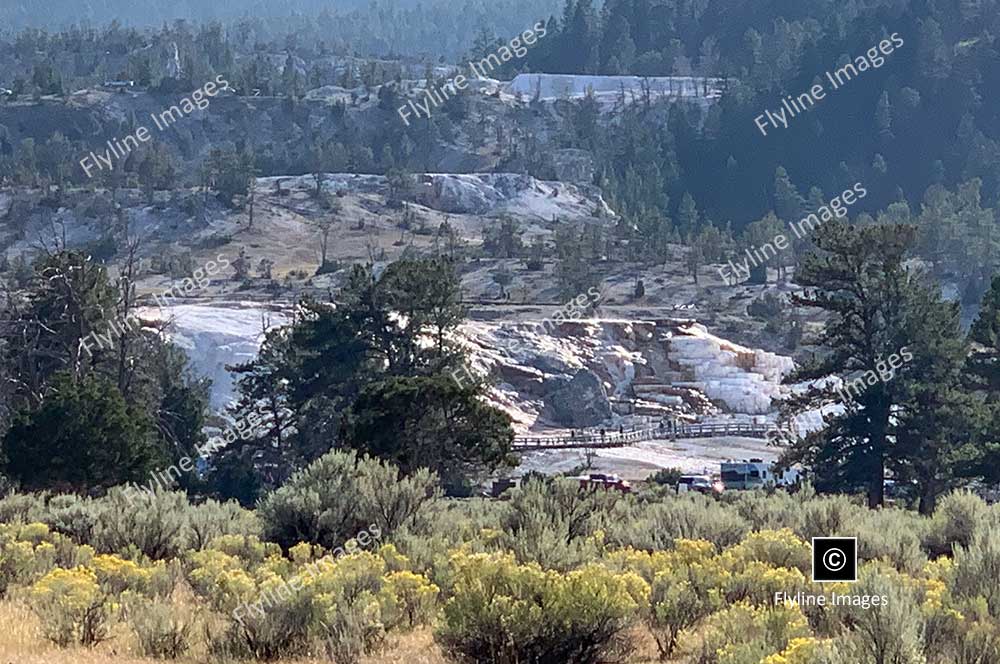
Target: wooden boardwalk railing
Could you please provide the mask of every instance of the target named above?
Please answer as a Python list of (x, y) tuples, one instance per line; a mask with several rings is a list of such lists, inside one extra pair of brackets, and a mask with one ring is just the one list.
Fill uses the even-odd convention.
[(523, 451), (550, 449), (599, 448), (623, 447), (639, 442), (658, 439), (665, 440), (681, 438), (708, 438), (734, 436), (764, 439), (773, 428), (771, 424), (741, 423), (698, 423), (680, 425), (674, 428), (666, 427), (653, 427), (620, 433), (612, 431), (602, 435), (590, 433), (573, 436), (555, 436), (543, 437), (521, 436), (515, 438), (514, 449)]

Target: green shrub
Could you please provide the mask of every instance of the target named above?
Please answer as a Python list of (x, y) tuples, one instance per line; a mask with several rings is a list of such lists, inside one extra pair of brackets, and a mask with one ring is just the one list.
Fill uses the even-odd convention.
[(755, 607), (745, 603), (738, 603), (710, 616), (705, 623), (705, 635), (700, 654), (697, 660), (698, 664), (757, 664), (767, 656), (784, 651), (793, 639), (810, 636), (807, 621), (798, 609), (787, 605), (781, 605), (769, 608)]
[(981, 597), (985, 599), (990, 614), (995, 618), (1000, 618), (1000, 535), (995, 531), (978, 534), (967, 548), (956, 545), (954, 556), (952, 591), (957, 597), (971, 599)]
[(672, 572), (665, 571), (657, 574), (652, 585), (650, 601), (650, 613), (647, 621), (656, 641), (662, 660), (671, 657), (677, 645), (681, 632), (691, 628), (718, 608), (722, 604), (721, 590), (711, 587), (698, 577), (704, 573), (704, 568), (699, 567), (688, 567)]
[(83, 568), (70, 569), (55, 569), (33, 584), (28, 591), (28, 597), (32, 608), (41, 621), (43, 632), (48, 639), (63, 647), (75, 642), (89, 647), (109, 638), (111, 610), (109, 598), (100, 587), (93, 571)]
[(27, 585), (49, 572), (56, 566), (55, 548), (47, 542), (36, 545), (29, 541), (22, 541), (16, 532), (16, 527), (0, 527), (0, 596), (6, 596), (10, 587), (14, 585)]
[(129, 624), (136, 636), (139, 652), (145, 656), (169, 659), (176, 659), (189, 650), (191, 644), (193, 621), (185, 616), (184, 612), (161, 600), (145, 600), (132, 604), (129, 608)]
[(437, 612), (438, 587), (430, 583), (426, 577), (406, 570), (389, 573), (384, 580), (386, 596), (390, 601), (386, 611), (388, 629), (396, 628), (411, 629), (419, 625), (431, 624)]
[(737, 545), (726, 551), (726, 555), (745, 563), (755, 561), (777, 568), (792, 568), (808, 574), (811, 570), (811, 546), (797, 537), (790, 529), (785, 528), (778, 530), (766, 530), (750, 533)]
[(684, 474), (684, 471), (678, 468), (665, 468), (659, 470), (647, 478), (647, 481), (662, 486), (675, 486)]
[(513, 551), (520, 562), (534, 562), (547, 569), (569, 570), (597, 557), (599, 553), (594, 534), (606, 522), (605, 518), (620, 495), (603, 492), (581, 491), (578, 483), (571, 480), (541, 480), (531, 479), (514, 491), (512, 497), (500, 519), (500, 527), (503, 533), (503, 548)]
[(950, 555), (955, 546), (969, 547), (977, 530), (985, 524), (989, 509), (986, 503), (979, 497), (967, 492), (953, 492), (940, 500), (928, 527), (923, 544), (931, 556)]
[(262, 543), (258, 537), (253, 535), (229, 534), (214, 538), (203, 548), (215, 551), (220, 551), (239, 560), (243, 565), (260, 565), (268, 556), (281, 556), (281, 549), (272, 543)]
[(189, 546), (190, 539), (187, 525), (193, 508), (184, 493), (158, 490), (151, 493), (132, 487), (115, 487), (102, 500), (95, 530), (95, 547), (100, 551), (123, 554), (130, 550), (135, 550), (154, 560), (179, 557)]
[(404, 526), (413, 526), (420, 520), (429, 504), (439, 495), (436, 476), (423, 469), (408, 477), (402, 477), (395, 466), (367, 456), (359, 457), (352, 452), (335, 451), (324, 455), (303, 470), (295, 474), (288, 483), (266, 497), (257, 509), (266, 539), (276, 542), (286, 549), (300, 542), (319, 544), (332, 550), (375, 523), (380, 531), (376, 535), (387, 536)]
[(514, 664), (528, 662), (563, 662), (579, 664), (614, 661), (629, 651), (630, 646), (622, 635), (633, 623), (641, 606), (646, 605), (649, 589), (645, 582), (635, 574), (618, 574), (600, 566), (592, 565), (566, 574), (543, 570), (536, 564), (518, 565), (511, 554), (458, 554), (453, 557), (457, 578), (452, 597), (445, 606), (443, 620), (435, 636), (448, 657), (456, 662), (471, 663)]

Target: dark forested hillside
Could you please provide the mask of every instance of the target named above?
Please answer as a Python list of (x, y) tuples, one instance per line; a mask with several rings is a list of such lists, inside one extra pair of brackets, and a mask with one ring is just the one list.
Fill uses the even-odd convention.
[[(770, 197), (776, 166), (783, 166), (803, 194), (814, 185), (831, 194), (860, 179), (870, 186), (869, 208), (876, 211), (903, 195), (912, 203), (919, 202), (929, 184), (954, 184), (975, 177), (983, 178), (985, 202), (995, 204), (1000, 181), (998, 104), (991, 93), (1000, 81), (1000, 46), (994, 36), (1000, 27), (998, 3), (857, 2), (746, 2), (734, 1), (658, 3), (651, 0), (611, 0), (598, 12), (589, 1), (569, 2), (555, 37), (528, 55), (528, 66), (535, 71), (575, 73), (661, 75), (695, 73), (733, 78), (727, 95), (699, 132), (682, 113), (672, 117), (669, 134), (658, 132), (659, 173), (677, 204), (686, 190), (715, 221), (754, 218), (772, 207)], [(862, 54), (895, 32), (904, 43), (883, 64), (860, 75), (865, 79), (837, 90), (789, 126), (762, 136), (753, 122), (757, 115), (780, 106), (783, 97), (802, 93), (830, 72)], [(620, 158), (625, 137), (611, 134), (607, 149)], [(617, 160), (614, 168), (622, 177), (630, 164)], [(631, 160), (649, 170), (653, 165), (645, 158)], [(720, 183), (725, 185), (727, 196), (718, 196)]]
[(321, 41), (367, 55), (421, 55), (453, 58), (466, 49), (481, 26), (488, 26), (501, 33), (517, 34), (526, 26), (558, 10), (558, 0), (500, 0), (485, 2), (481, 0), (339, 0), (332, 2), (321, 0), (284, 0), (280, 2), (266, 2), (262, 0), (185, 0), (165, 3), (152, 0), (92, 0), (84, 3), (71, 0), (51, 0), (43, 13), (27, 0), (7, 0), (0, 4), (0, 31), (19, 31), (27, 28), (55, 30), (66, 29), (75, 25), (100, 26), (113, 22), (132, 27), (156, 27), (179, 20), (200, 23), (218, 21), (238, 25), (238, 31), (259, 41), (289, 35), (289, 43), (304, 44)]
[[(925, 226), (922, 249), (942, 277), (953, 278), (969, 304), (978, 301), (1000, 256), (1000, 244), (977, 223), (981, 213), (991, 216), (1000, 196), (1000, 106), (991, 93), (1000, 86), (1000, 14), (997, 1), (940, 3), (906, 0), (871, 2), (787, 2), (612, 0), (599, 7), (591, 0), (566, 0), (564, 7), (509, 0), (499, 3), (377, 3), (308, 12), (307, 3), (269, 7), (235, 19), (235, 4), (226, 3), (187, 15), (226, 17), (221, 23), (175, 22), (153, 29), (114, 24), (52, 32), (25, 29), (0, 46), (0, 85), (22, 95), (68, 97), (74, 91), (122, 77), (161, 95), (187, 91), (220, 74), (242, 95), (259, 94), (287, 99), (279, 126), (310, 140), (252, 144), (259, 135), (235, 125), (217, 136), (247, 136), (234, 147), (254, 150), (262, 176), (317, 169), (383, 173), (395, 163), (415, 172), (482, 163), (468, 148), (496, 136), (494, 168), (552, 177), (546, 157), (555, 148), (583, 149), (595, 160), (594, 181), (630, 223), (620, 226), (650, 248), (729, 226), (736, 235), (774, 211), (778, 221), (791, 222), (859, 182), (868, 194), (851, 211), (876, 216), (891, 206), (891, 218)], [(521, 72), (714, 76), (724, 80), (722, 98), (704, 107), (623, 99), (610, 113), (589, 98), (556, 105), (554, 114), (519, 114), (495, 103), (490, 111), (459, 100), (431, 119), (404, 126), (395, 115), (401, 80), (444, 78), (433, 66), (479, 59), (539, 19), (547, 21), (547, 36), (493, 75), (508, 79)], [(22, 120), (32, 108), (5, 106), (0, 98), (0, 178), (34, 182), (33, 172), (81, 183), (79, 168), (55, 177), (51, 156), (94, 149), (82, 139), (95, 114), (70, 103), (84, 119), (61, 123)], [(335, 105), (321, 129), (297, 103), (310, 89), (333, 85), (352, 92), (347, 113)], [(825, 97), (781, 124), (756, 124), (818, 84), (827, 84)], [(107, 10), (128, 25), (143, 6), (87, 5), (95, 18)], [(869, 62), (835, 90), (827, 75), (860, 61)], [(199, 158), (210, 153), (210, 139), (198, 154), (177, 141), (174, 157)], [(68, 9), (50, 14), (68, 19), (83, 15)], [(559, 121), (556, 127), (537, 127), (541, 118)], [(891, 42), (892, 52), (883, 56), (876, 46)], [(14, 16), (25, 8), (9, 6), (0, 10)], [(116, 131), (101, 117), (104, 137)], [(378, 109), (363, 104), (377, 94)], [(141, 15), (149, 22), (164, 8)], [(519, 132), (504, 131), (507, 122), (516, 123)], [(168, 74), (174, 60), (181, 76)]]

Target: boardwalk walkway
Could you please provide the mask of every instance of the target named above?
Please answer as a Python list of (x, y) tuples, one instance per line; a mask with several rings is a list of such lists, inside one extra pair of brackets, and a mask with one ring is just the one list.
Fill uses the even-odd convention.
[(621, 433), (609, 432), (602, 436), (590, 433), (573, 436), (545, 437), (520, 436), (515, 438), (514, 450), (526, 451), (549, 449), (602, 448), (624, 447), (640, 442), (657, 439), (700, 438), (708, 438), (734, 436), (765, 439), (773, 427), (769, 424), (733, 423), (681, 424), (674, 429), (654, 427)]

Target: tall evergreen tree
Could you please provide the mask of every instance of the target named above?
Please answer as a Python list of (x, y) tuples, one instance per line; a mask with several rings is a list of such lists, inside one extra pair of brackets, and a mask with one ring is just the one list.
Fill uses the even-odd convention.
[[(816, 379), (834, 375), (849, 381), (862, 378), (860, 394), (843, 404), (844, 414), (833, 418), (826, 429), (794, 442), (782, 457), (785, 462), (801, 462), (815, 474), (817, 486), (825, 490), (865, 490), (870, 507), (883, 505), (887, 464), (893, 453), (895, 424), (892, 415), (903, 399), (897, 380), (883, 380), (886, 361), (901, 352), (908, 342), (905, 300), (912, 281), (903, 265), (904, 255), (913, 240), (913, 228), (888, 226), (850, 227), (840, 222), (827, 222), (815, 235), (818, 251), (804, 257), (796, 279), (806, 291), (793, 297), (795, 305), (819, 308), (831, 315), (820, 341), (827, 353), (796, 372), (791, 380)], [(789, 401), (792, 412), (818, 407), (837, 400), (831, 389), (814, 389)]]
[(895, 446), (889, 465), (897, 482), (912, 482), (917, 488), (920, 513), (932, 514), (940, 495), (963, 484), (976, 474), (982, 454), (977, 445), (982, 412), (977, 398), (966, 389), (963, 383), (963, 369), (968, 349), (960, 324), (960, 305), (943, 300), (938, 285), (931, 283), (914, 285), (906, 295), (907, 339), (906, 353), (912, 356), (892, 379), (900, 384), (900, 402), (893, 412), (895, 423)]

